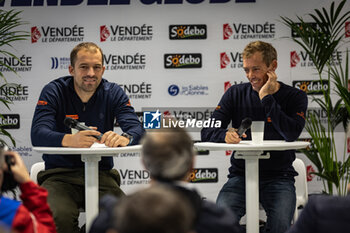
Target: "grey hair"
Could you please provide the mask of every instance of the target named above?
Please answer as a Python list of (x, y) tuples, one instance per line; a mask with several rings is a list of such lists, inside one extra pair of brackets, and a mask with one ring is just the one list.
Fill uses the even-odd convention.
[(192, 167), (193, 160), (194, 156), (193, 145), (191, 138), (184, 129), (178, 128), (174, 129), (163, 130), (153, 133), (148, 133), (143, 140), (142, 159), (146, 169), (150, 172), (151, 177), (155, 179), (173, 181), (183, 179), (188, 173)]

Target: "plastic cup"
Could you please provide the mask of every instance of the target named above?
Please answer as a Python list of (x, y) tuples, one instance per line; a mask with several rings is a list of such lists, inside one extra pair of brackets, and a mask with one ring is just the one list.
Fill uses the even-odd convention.
[(251, 127), (251, 132), (252, 140), (253, 144), (262, 144), (264, 136), (264, 121), (253, 121)]

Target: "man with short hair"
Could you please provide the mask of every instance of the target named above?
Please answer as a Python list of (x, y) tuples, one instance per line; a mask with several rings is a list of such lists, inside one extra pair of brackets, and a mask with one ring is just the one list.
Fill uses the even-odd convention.
[(107, 233), (190, 233), (194, 233), (192, 230), (195, 215), (190, 202), (179, 195), (168, 187), (159, 185), (155, 185), (143, 190), (142, 190), (120, 199), (115, 207), (112, 216), (113, 222), (112, 220), (113, 227), (108, 230)]
[[(277, 80), (277, 76), (275, 72), (277, 68), (277, 52), (271, 44), (260, 41), (255, 41), (248, 44), (243, 51), (243, 67), (249, 82), (232, 86), (226, 91), (212, 115), (214, 119), (222, 122), (221, 128), (202, 128), (201, 135), (202, 141), (233, 143), (238, 143), (242, 140), (236, 132), (243, 119), (248, 117), (255, 121), (265, 121), (264, 140), (279, 140), (292, 141), (297, 140), (305, 125), (305, 114), (308, 102), (306, 94)], [(259, 160), (259, 200), (267, 214), (266, 232), (279, 233), (285, 232), (289, 228), (294, 213), (296, 200), (294, 178), (297, 174), (292, 166), (295, 156), (295, 150), (271, 151), (269, 159)], [(228, 180), (219, 193), (217, 200), (218, 206), (227, 206), (236, 214), (239, 220), (245, 213), (245, 165), (243, 159), (236, 159), (233, 152), (231, 159), (231, 166), (229, 170)], [(247, 130), (247, 139), (251, 141), (251, 131)], [(226, 129), (231, 121), (233, 129)]]
[[(115, 147), (133, 145), (138, 143), (144, 132), (143, 128), (130, 103), (129, 99), (122, 89), (117, 84), (109, 82), (102, 78), (105, 69), (102, 50), (95, 43), (85, 42), (77, 45), (71, 52), (70, 57), (71, 63), (69, 67), (70, 76), (66, 76), (52, 81), (43, 88), (36, 107), (32, 123), (31, 136), (33, 146), (58, 147), (89, 147), (95, 143), (103, 143), (109, 147)], [(52, 209), (58, 232), (63, 233), (70, 232), (74, 233), (79, 232), (78, 222), (79, 208), (84, 207), (85, 200), (84, 173), (84, 166), (80, 155), (44, 154), (45, 170), (38, 174), (38, 182), (49, 191), (48, 201)], [(113, 157), (102, 157), (99, 163), (99, 196), (109, 193), (118, 196), (125, 195), (119, 187), (120, 183), (120, 177), (117, 169), (113, 169)], [(84, 130), (72, 135), (70, 128), (63, 124), (66, 117), (74, 118), (94, 130)], [(115, 120), (124, 132), (120, 135), (113, 131)], [(103, 134), (101, 139), (97, 140), (97, 137)]]
[(225, 207), (219, 207), (209, 201), (203, 200), (195, 190), (188, 187), (188, 183), (190, 175), (193, 170), (194, 164), (195, 154), (193, 150), (193, 143), (191, 138), (183, 128), (169, 128), (150, 133), (146, 135), (142, 142), (142, 160), (145, 167), (150, 173), (153, 184), (161, 184), (170, 187), (175, 191), (178, 192), (191, 202), (196, 213), (195, 231), (198, 233), (235, 233), (240, 232), (238, 221), (235, 221), (236, 217), (232, 214), (230, 210)]

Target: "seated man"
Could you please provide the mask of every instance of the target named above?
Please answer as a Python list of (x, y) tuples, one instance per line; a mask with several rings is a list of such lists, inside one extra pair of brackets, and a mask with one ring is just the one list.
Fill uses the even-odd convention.
[[(70, 57), (69, 76), (62, 77), (52, 81), (43, 88), (36, 107), (32, 123), (31, 138), (33, 146), (52, 147), (89, 147), (95, 143), (102, 143), (110, 147), (117, 147), (137, 144), (144, 132), (143, 128), (130, 103), (129, 99), (120, 86), (102, 78), (105, 69), (102, 50), (95, 43), (87, 42), (78, 44), (71, 52)], [(44, 154), (45, 170), (38, 174), (38, 183), (49, 191), (48, 201), (52, 209), (58, 233), (76, 233), (80, 231), (78, 224), (79, 209), (85, 205), (84, 166), (80, 155)], [(107, 193), (117, 196), (125, 195), (119, 187), (120, 177), (117, 169), (113, 169), (113, 157), (102, 157), (99, 163), (99, 197)], [(65, 126), (64, 121), (67, 117), (74, 118), (88, 126), (93, 126), (92, 130), (83, 130), (72, 135), (70, 127)], [(120, 135), (113, 131), (115, 120), (124, 132)]]
[[(265, 121), (264, 140), (278, 140), (293, 141), (297, 140), (305, 125), (305, 113), (307, 109), (308, 100), (305, 92), (297, 89), (278, 81), (276, 72), (277, 66), (277, 51), (271, 44), (261, 41), (253, 41), (246, 46), (242, 54), (244, 71), (249, 82), (232, 86), (226, 91), (212, 115), (215, 120), (221, 121), (221, 128), (203, 128), (200, 135), (203, 142), (238, 143), (242, 140), (235, 129), (226, 129), (231, 122), (236, 130), (247, 116), (254, 121)], [(259, 200), (267, 214), (266, 232), (277, 233), (285, 232), (290, 226), (296, 203), (296, 197), (293, 177), (297, 175), (292, 165), (296, 155), (294, 149), (285, 151), (270, 151), (270, 159), (260, 159), (259, 164)], [(228, 180), (221, 189), (217, 199), (217, 205), (229, 207), (236, 215), (238, 220), (246, 213), (245, 182), (245, 161), (241, 159), (235, 159), (235, 151), (231, 156), (231, 166), (229, 170)], [(247, 130), (247, 139), (251, 140), (251, 131)]]
[[(31, 180), (28, 172), (20, 156), (17, 152), (5, 151), (3, 145), (0, 145), (0, 194), (7, 192), (16, 187), (16, 181), (21, 191), (22, 204), (20, 201), (10, 199), (1, 195), (0, 196), (0, 227), (4, 228), (8, 228), (15, 232), (22, 233), (22, 232), (29, 233), (55, 233), (56, 229), (52, 215), (47, 200), (47, 191), (39, 186)], [(7, 156), (8, 163), (4, 161)], [(8, 167), (7, 163), (12, 164)]]
[(115, 207), (112, 216), (112, 227), (106, 233), (190, 233), (193, 226), (195, 215), (191, 205), (188, 200), (182, 198), (181, 196), (164, 186), (154, 186), (135, 193), (129, 196), (122, 197), (121, 199)]

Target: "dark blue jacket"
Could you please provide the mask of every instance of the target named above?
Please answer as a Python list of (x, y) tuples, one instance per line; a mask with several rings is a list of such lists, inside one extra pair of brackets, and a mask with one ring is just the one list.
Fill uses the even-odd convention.
[[(232, 122), (232, 128), (238, 128), (244, 118), (249, 117), (254, 121), (265, 121), (264, 140), (276, 140), (295, 141), (301, 133), (305, 124), (305, 114), (308, 102), (305, 92), (304, 92), (280, 82), (280, 89), (275, 94), (265, 96), (261, 101), (257, 92), (253, 90), (250, 83), (246, 83), (235, 85), (228, 89), (223, 96), (212, 116), (216, 120), (220, 120), (222, 123), (221, 128), (203, 128), (201, 132), (201, 137), (202, 141), (220, 142), (225, 142), (225, 137), (229, 123)], [(259, 161), (259, 175), (260, 179), (266, 179), (274, 177), (285, 177), (291, 180), (297, 174), (291, 164), (295, 159), (295, 150), (289, 150), (287, 151), (270, 151), (271, 159), (263, 159)], [(235, 159), (233, 155), (231, 157), (231, 164), (229, 178), (237, 175), (244, 176), (245, 163), (243, 159)], [(247, 136), (246, 140), (251, 140), (251, 134), (250, 129), (246, 132)]]
[(309, 200), (305, 207), (302, 211), (297, 221), (286, 233), (328, 233), (332, 232), (337, 233), (341, 233), (350, 232), (350, 196), (342, 197), (337, 196), (315, 195), (311, 195)]
[[(183, 197), (188, 199), (193, 206), (194, 211), (196, 215), (196, 220), (194, 224), (195, 231), (198, 233), (242, 233), (241, 227), (237, 221), (235, 215), (227, 208), (219, 207), (214, 203), (209, 201), (203, 200), (199, 194), (194, 190), (180, 186), (165, 184), (169, 187), (180, 193)], [(118, 219), (113, 219), (113, 209), (118, 203), (115, 197), (106, 195), (100, 199), (100, 210), (99, 214), (95, 219), (91, 226), (89, 233), (105, 233), (109, 229), (113, 229), (113, 224)]]
[[(103, 79), (94, 94), (87, 103), (83, 103), (75, 91), (72, 76), (67, 76), (55, 80), (46, 85), (42, 91), (34, 113), (31, 132), (31, 138), (33, 146), (52, 147), (60, 147), (64, 134), (71, 134), (71, 129), (64, 125), (64, 119), (68, 116), (73, 116), (78, 117), (78, 121), (83, 122), (88, 126), (95, 126), (99, 132), (104, 133), (111, 130), (113, 131), (115, 118), (123, 131), (133, 136), (132, 144), (137, 144), (142, 136), (144, 132), (143, 128), (131, 105), (127, 96), (124, 92), (117, 84), (108, 82), (107, 80)], [(72, 168), (83, 167), (83, 163), (80, 155), (51, 155), (44, 154), (43, 158), (45, 162), (45, 169), (61, 167), (66, 168)], [(113, 157), (102, 157), (99, 166), (102, 171), (113, 168)]]

